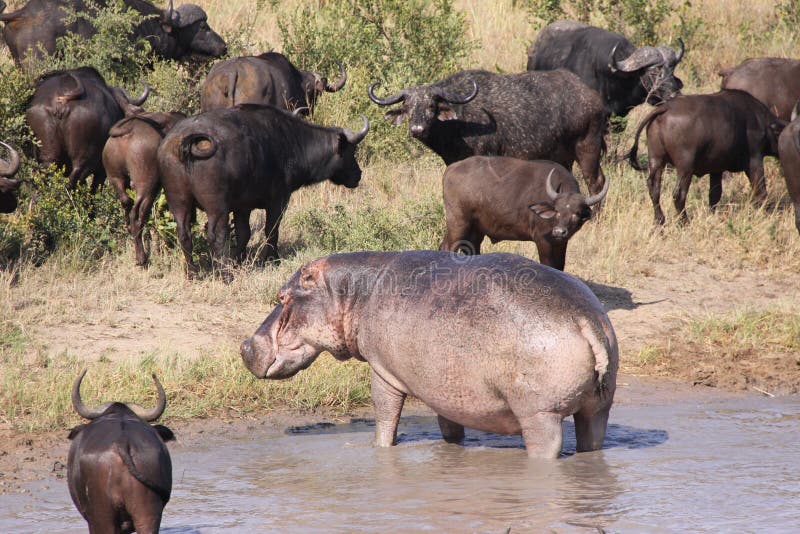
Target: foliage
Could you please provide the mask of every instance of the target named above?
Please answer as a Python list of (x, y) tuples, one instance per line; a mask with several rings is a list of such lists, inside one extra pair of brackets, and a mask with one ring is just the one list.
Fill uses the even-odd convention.
[[(279, 22), (285, 53), (299, 68), (319, 70), (326, 73), (336, 72), (336, 61), (341, 61), (348, 70), (348, 85), (340, 95), (327, 95), (326, 101), (335, 99), (340, 113), (352, 118), (362, 113), (370, 118), (373, 128), (362, 149), (368, 156), (377, 153), (407, 155), (411, 146), (406, 129), (391, 127), (379, 121), (383, 111), (365, 98), (367, 85), (377, 80), (389, 90), (397, 90), (408, 85), (432, 83), (463, 67), (474, 45), (465, 37), (464, 14), (454, 9), (453, 0), (344, 0), (337, 2), (326, 2), (320, 8), (300, 7), (291, 19)], [(316, 121), (329, 122), (321, 106)]]

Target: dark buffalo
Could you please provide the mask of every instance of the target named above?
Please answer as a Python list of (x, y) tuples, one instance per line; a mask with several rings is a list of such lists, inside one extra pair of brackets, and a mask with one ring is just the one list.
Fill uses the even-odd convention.
[(327, 180), (351, 188), (358, 186), (362, 172), (355, 158), (356, 147), (367, 135), (369, 124), (365, 117), (363, 129), (357, 133), (341, 128), (314, 125), (288, 112), (274, 107), (245, 104), (240, 106), (206, 112), (178, 123), (167, 135), (158, 149), (159, 169), (169, 207), (176, 220), (178, 236), (191, 277), (198, 270), (192, 258), (191, 224), (197, 206), (207, 213), (207, 238), (214, 258), (222, 258), (229, 231), (229, 215), (232, 211), (237, 242), (235, 256), (239, 260), (244, 256), (251, 233), (248, 217), (253, 209), (266, 209), (267, 256), (272, 259), (277, 258), (278, 228), (292, 192), (302, 187)]
[(655, 109), (639, 125), (629, 157), (630, 164), (638, 170), (645, 170), (637, 159), (638, 139), (643, 129), (647, 127), (649, 167), (648, 188), (654, 207), (656, 223), (663, 224), (665, 219), (660, 204), (661, 179), (665, 165), (670, 164), (675, 167), (678, 179), (673, 195), (675, 206), (684, 223), (687, 219), (685, 203), (692, 176), (710, 174), (709, 205), (713, 211), (722, 196), (722, 172), (746, 172), (750, 181), (754, 197), (762, 202), (766, 197), (763, 161), (764, 156), (778, 156), (778, 136), (786, 123), (773, 115), (766, 106), (746, 92), (737, 90), (723, 90), (715, 94), (680, 96)]
[(567, 242), (592, 215), (591, 206), (599, 203), (608, 192), (608, 180), (599, 194), (587, 197), (581, 194), (577, 181), (569, 171), (560, 165), (547, 161), (527, 161), (504, 157), (475, 156), (448, 166), (443, 177), (443, 191), (447, 228), (439, 250), (459, 251), (479, 254), (481, 243), (486, 235), (493, 243), (505, 240), (529, 240), (536, 244), (540, 263), (564, 271)]
[(11, 213), (17, 208), (17, 199), (15, 193), (19, 188), (22, 182), (21, 180), (10, 178), (18, 171), (20, 164), (20, 158), (18, 152), (5, 143), (1, 142), (0, 144), (9, 151), (9, 160), (0, 159), (0, 213)]
[(94, 408), (89, 408), (81, 401), (80, 386), (86, 370), (76, 379), (72, 392), (72, 402), (77, 413), (92, 422), (75, 427), (69, 435), (71, 442), (67, 463), (69, 492), (76, 507), (88, 524), (90, 532), (145, 533), (158, 533), (163, 510), (170, 498), (172, 482), (172, 465), (165, 442), (175, 439), (172, 431), (161, 425), (148, 425), (163, 414), (166, 404), (166, 395), (154, 373), (153, 378), (158, 390), (158, 402), (155, 408), (147, 410), (138, 405), (113, 402)]
[(736, 89), (745, 91), (752, 95), (767, 106), (778, 118), (789, 121), (794, 107), (800, 98), (800, 60), (779, 58), (753, 58), (745, 61), (737, 66), (721, 70), (719, 74), (722, 78), (721, 89)]
[[(143, 266), (147, 264), (148, 256), (143, 244), (142, 233), (149, 216), (154, 201), (161, 187), (158, 171), (157, 156), (158, 146), (168, 131), (180, 120), (186, 117), (184, 113), (142, 113), (123, 119), (112, 127), (109, 132), (109, 137), (102, 154), (102, 159), (109, 181), (113, 186), (122, 205), (128, 228), (134, 242), (136, 263)], [(135, 190), (135, 200), (128, 195), (127, 189)]]
[(69, 177), (69, 187), (74, 188), (79, 181), (84, 181), (93, 173), (92, 193), (106, 180), (101, 160), (102, 152), (112, 125), (124, 117), (142, 111), (139, 107), (149, 95), (148, 89), (137, 99), (131, 100), (121, 88), (109, 87), (103, 78), (93, 67), (83, 67), (78, 69), (49, 72), (36, 81), (36, 88), (26, 111), (26, 119), (34, 134), (41, 142), (38, 159), (45, 166), (53, 164), (66, 166)]
[(201, 110), (206, 111), (233, 106), (239, 104), (262, 104), (290, 110), (305, 108), (304, 113), (313, 112), (318, 97), (324, 92), (336, 92), (345, 86), (346, 75), (343, 65), (339, 64), (340, 70), (340, 79), (332, 84), (321, 73), (314, 71), (299, 71), (283, 54), (271, 52), (255, 56), (245, 56), (227, 60), (217, 63), (208, 74), (201, 90)]
[[(131, 37), (135, 39), (146, 38), (154, 53), (162, 58), (181, 60), (191, 55), (219, 57), (227, 53), (227, 47), (223, 39), (208, 26), (206, 13), (195, 4), (183, 4), (174, 10), (172, 0), (163, 10), (143, 0), (124, 0), (125, 6), (146, 16), (145, 20), (136, 27)], [(55, 53), (57, 38), (65, 36), (69, 31), (87, 39), (95, 34), (96, 30), (87, 19), (80, 18), (67, 25), (67, 8), (83, 13), (90, 9), (84, 0), (30, 0), (25, 6), (15, 12), (0, 14), (0, 21), (6, 23), (3, 36), (17, 65), (25, 65), (40, 58), (43, 51), (48, 54)], [(94, 0), (99, 7), (107, 6), (106, 0)]]
[(477, 70), (459, 72), (435, 84), (409, 87), (387, 98), (379, 98), (374, 95), (375, 82), (368, 90), (370, 98), (382, 107), (402, 102), (400, 107), (389, 110), (386, 115), (396, 126), (408, 117), (410, 134), (439, 155), (447, 165), (474, 155), (497, 155), (529, 160), (548, 159), (559, 163), (568, 169), (577, 161), (590, 190), (594, 195), (602, 188), (605, 180), (600, 167), (600, 159), (605, 146), (603, 137), (606, 129), (607, 114), (597, 92), (590, 89), (575, 75), (564, 70), (548, 72), (528, 72), (517, 74), (498, 74)]
[(673, 74), (684, 53), (683, 41), (679, 39), (680, 47), (677, 51), (667, 46), (635, 48), (623, 35), (573, 21), (557, 21), (545, 27), (528, 50), (528, 70), (551, 70), (563, 68), (575, 73), (590, 87), (598, 92), (610, 113), (621, 116), (627, 115), (631, 109), (645, 102), (655, 105), (668, 100), (680, 92), (684, 84)]
[(785, 178), (788, 191), (794, 205), (796, 229), (800, 232), (800, 120), (795, 112), (792, 122), (783, 130), (779, 137), (779, 155)]

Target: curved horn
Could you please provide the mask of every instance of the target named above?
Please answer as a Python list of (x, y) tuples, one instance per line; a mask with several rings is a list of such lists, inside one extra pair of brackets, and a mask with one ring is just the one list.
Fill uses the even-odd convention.
[(120, 88), (123, 94), (130, 104), (138, 106), (142, 105), (148, 97), (150, 93), (150, 89), (147, 83), (143, 82), (144, 89), (142, 93), (137, 99), (133, 99), (122, 86)]
[(73, 406), (76, 412), (82, 417), (89, 420), (92, 420), (100, 416), (109, 405), (105, 404), (98, 408), (88, 408), (83, 402), (80, 395), (80, 389), (81, 383), (87, 371), (85, 368), (74, 382), (71, 397)]
[(168, 23), (172, 21), (173, 15), (174, 15), (173, 0), (170, 0), (168, 6), (167, 10), (164, 13), (164, 21), (168, 22)]
[(15, 174), (19, 168), (20, 164), (20, 157), (18, 152), (9, 145), (1, 141), (0, 144), (9, 151), (10, 159), (6, 161), (1, 159), (0, 160), (0, 176), (11, 176)]
[(684, 55), (685, 49), (684, 41), (679, 36), (678, 40), (679, 48), (677, 55), (676, 54), (675, 65), (676, 65), (680, 62)]
[(663, 58), (660, 52), (656, 48), (649, 46), (644, 46), (637, 49), (632, 54), (622, 61), (616, 61), (615, 54), (619, 43), (616, 44), (611, 53), (609, 67), (612, 72), (620, 71), (625, 72), (634, 72), (646, 67), (648, 67), (663, 62)]
[(453, 97), (444, 92), (444, 90), (440, 88), (433, 88), (434, 93), (440, 96), (446, 101), (451, 104), (465, 104), (471, 101), (477, 96), (478, 92), (478, 87), (476, 82), (472, 79), (473, 88), (472, 92), (464, 98)]
[(150, 410), (147, 410), (136, 404), (131, 403), (127, 404), (128, 406), (138, 417), (147, 422), (152, 422), (160, 418), (164, 411), (166, 406), (166, 395), (162, 386), (155, 373), (151, 374), (158, 391), (158, 398), (156, 406)]
[(378, 82), (374, 82), (368, 89), (368, 94), (371, 100), (377, 104), (382, 106), (386, 106), (398, 103), (405, 100), (407, 96), (407, 90), (405, 89), (394, 95), (387, 97), (383, 99), (379, 98), (374, 95), (374, 89), (381, 84)]
[(338, 91), (343, 88), (345, 84), (347, 79), (346, 74), (344, 67), (342, 63), (337, 61), (340, 71), (340, 77), (338, 81), (334, 84), (326, 83), (325, 87), (325, 91), (330, 92), (334, 92)]
[(369, 130), (369, 120), (364, 115), (360, 115), (363, 121), (364, 125), (359, 132), (355, 133), (347, 129), (343, 129), (346, 137), (348, 141), (354, 145), (358, 144), (364, 139), (367, 134)]
[(603, 187), (601, 191), (595, 195), (585, 197), (585, 201), (588, 206), (592, 206), (597, 204), (603, 200), (607, 193), (609, 189), (610, 180), (607, 178), (605, 178), (605, 182)]
[(558, 194), (554, 187), (553, 187), (551, 179), (555, 169), (553, 167), (549, 173), (546, 182), (546, 190), (548, 197), (552, 200), (556, 200)]
[(310, 108), (307, 106), (296, 107), (292, 112), (292, 114), (296, 116), (303, 110), (310, 111)]

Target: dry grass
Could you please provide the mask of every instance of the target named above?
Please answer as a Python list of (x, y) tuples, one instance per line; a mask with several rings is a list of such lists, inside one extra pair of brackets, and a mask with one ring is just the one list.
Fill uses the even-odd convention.
[[(429, 215), (441, 209), (441, 176), (444, 166), (428, 155), (403, 162), (375, 161), (366, 168), (361, 186), (352, 191), (329, 184), (304, 189), (293, 196), (281, 234), (282, 264), (268, 267), (248, 264), (238, 269), (229, 286), (211, 277), (191, 283), (185, 279), (182, 258), (177, 251), (158, 252), (149, 270), (134, 268), (131, 251), (90, 264), (67, 248), (56, 253), (41, 267), (23, 264), (0, 276), (0, 421), (32, 430), (64, 425), (73, 419), (68, 403), (69, 384), (86, 362), (91, 362), (87, 398), (131, 398), (150, 390), (148, 373), (153, 368), (162, 378), (170, 399), (169, 415), (189, 417), (267, 409), (282, 405), (309, 407), (336, 404), (346, 407), (368, 400), (366, 365), (343, 365), (325, 358), (291, 381), (276, 383), (254, 381), (240, 363), (235, 351), (242, 337), (251, 333), (271, 308), (275, 291), (303, 261), (329, 253), (302, 224), (311, 212), (333, 213), (339, 205), (341, 226), (323, 228), (347, 248), (382, 248), (378, 231), (391, 230), (403, 248), (438, 248), (444, 221), (431, 223)], [(647, 111), (644, 107), (632, 115), (626, 132), (611, 140), (611, 152), (603, 167), (612, 185), (600, 219), (583, 228), (570, 243), (566, 270), (590, 281), (619, 285), (651, 275), (663, 264), (705, 265), (725, 277), (742, 270), (757, 270), (769, 279), (797, 278), (800, 271), (800, 243), (777, 164), (768, 165), (769, 208), (755, 207), (749, 201), (749, 187), (743, 175), (726, 182), (720, 210), (712, 215), (707, 208), (707, 177), (693, 184), (687, 206), (692, 223), (678, 227), (671, 201), (674, 173), (666, 173), (662, 204), (669, 220), (663, 230), (654, 227), (643, 175), (613, 160), (629, 148), (636, 121)], [(691, 14), (702, 19), (702, 49), (690, 49), (682, 67), (688, 92), (711, 91), (718, 87), (717, 69), (751, 56), (772, 55), (800, 56), (796, 31), (790, 28), (763, 39), (769, 3), (740, 0), (707, 0), (693, 3)], [(481, 44), (473, 54), (474, 67), (512, 71), (524, 69), (526, 48), (535, 34), (522, 10), (513, 8), (511, 0), (496, 1), (462, 0), (457, 4), (467, 15), (469, 35)], [(195, 0), (208, 11), (211, 25), (225, 33), (233, 32), (242, 24), (252, 24), (251, 53), (281, 47), (277, 22), (302, 4), (295, 0), (262, 10), (254, 22), (256, 1)], [(632, 347), (622, 357), (653, 363), (686, 348), (663, 339), (644, 348)], [(530, 243), (486, 243), (486, 251), (511, 251), (536, 259), (536, 248)], [(741, 343), (737, 336), (723, 337), (706, 352), (713, 354)], [(756, 328), (750, 337), (758, 342), (769, 331)], [(254, 233), (254, 249), (264, 240), (260, 232)], [(321, 104), (335, 109), (335, 94)], [(731, 324), (734, 331), (745, 325), (736, 319)]]

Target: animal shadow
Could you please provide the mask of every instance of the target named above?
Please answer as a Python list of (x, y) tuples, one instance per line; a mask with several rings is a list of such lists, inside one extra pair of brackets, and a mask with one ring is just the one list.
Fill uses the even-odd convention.
[(595, 282), (584, 280), (584, 282), (597, 297), (601, 302), (606, 311), (619, 310), (634, 310), (641, 306), (655, 304), (661, 302), (667, 299), (661, 299), (648, 302), (638, 302), (633, 300), (632, 292), (626, 288), (606, 285)]

